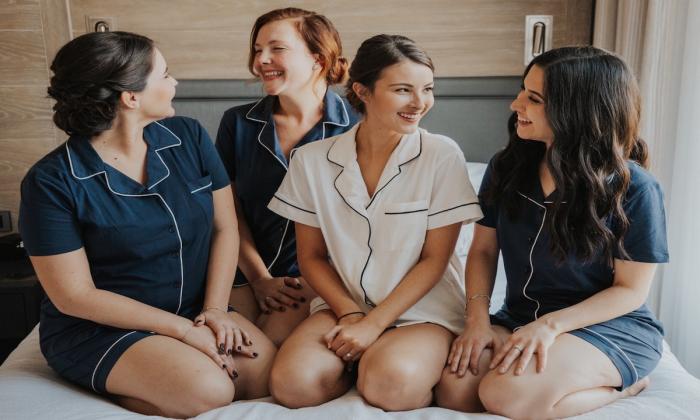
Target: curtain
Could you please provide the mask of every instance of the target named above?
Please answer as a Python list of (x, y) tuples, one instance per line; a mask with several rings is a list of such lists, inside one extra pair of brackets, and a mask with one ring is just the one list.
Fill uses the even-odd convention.
[(641, 134), (650, 146), (651, 170), (660, 182), (665, 192), (669, 246), (671, 262), (660, 267), (648, 303), (665, 326), (667, 340), (683, 365), (696, 376), (700, 376), (700, 358), (696, 356), (700, 348), (700, 330), (692, 323), (700, 320), (700, 305), (694, 301), (700, 297), (700, 284), (695, 273), (700, 271), (695, 262), (700, 260), (700, 165), (695, 161), (700, 155), (700, 50), (697, 43), (700, 38), (700, 5), (697, 1), (631, 0), (597, 0), (594, 27), (594, 45), (616, 52), (629, 63), (638, 78), (643, 102)]

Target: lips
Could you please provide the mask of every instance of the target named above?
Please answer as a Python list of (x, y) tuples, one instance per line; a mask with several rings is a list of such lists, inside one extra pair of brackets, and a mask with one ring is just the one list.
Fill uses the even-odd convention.
[(420, 119), (421, 115), (420, 113), (419, 113), (398, 112), (397, 115), (402, 119), (408, 122), (416, 122)]
[(524, 118), (520, 116), (519, 115), (517, 119), (518, 125), (519, 126), (524, 126), (528, 125), (532, 123), (532, 121)]
[(280, 77), (284, 74), (284, 72), (277, 70), (269, 70), (267, 71), (263, 71), (261, 74), (263, 80), (266, 81), (270, 81), (276, 79)]

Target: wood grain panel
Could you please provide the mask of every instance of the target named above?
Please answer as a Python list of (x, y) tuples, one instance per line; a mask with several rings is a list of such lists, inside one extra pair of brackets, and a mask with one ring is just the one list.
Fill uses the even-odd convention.
[(351, 60), (361, 41), (376, 33), (401, 33), (413, 38), (429, 51), (437, 66), (437, 75), (445, 77), (494, 75), (519, 75), (523, 69), (522, 59), (525, 14), (549, 14), (554, 16), (554, 46), (590, 43), (590, 25), (593, 0), (498, 0), (433, 0), (378, 1), (374, 0), (332, 1), (261, 2), (252, 0), (232, 2), (223, 0), (181, 1), (155, 0), (142, 3), (136, 0), (104, 2), (97, 0), (70, 0), (74, 34), (79, 35), (85, 31), (85, 16), (116, 17), (118, 29), (143, 33), (157, 40), (176, 77), (197, 79), (216, 78), (247, 78), (246, 60), (249, 31), (257, 15), (277, 7), (291, 5), (318, 11), (329, 17), (337, 27), (343, 40), (345, 55)]
[(49, 67), (58, 50), (72, 38), (72, 32), (70, 18), (68, 8), (68, 0), (41, 0), (41, 17), (44, 36), (47, 63)]
[(42, 83), (46, 83), (48, 75), (46, 64), (43, 40), (41, 31), (0, 31), (0, 86), (5, 85), (21, 85)]
[(54, 140), (51, 105), (50, 100), (46, 98), (46, 86), (24, 86), (14, 87), (0, 86), (0, 134), (3, 139), (22, 138), (32, 139), (37, 138)]
[(38, 19), (40, 10), (38, 0), (0, 0), (0, 30), (41, 30), (41, 21)]

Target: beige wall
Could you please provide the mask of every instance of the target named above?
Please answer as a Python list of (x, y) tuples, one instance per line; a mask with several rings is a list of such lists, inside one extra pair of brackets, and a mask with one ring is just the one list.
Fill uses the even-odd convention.
[(257, 16), (276, 7), (291, 5), (311, 9), (327, 15), (337, 27), (344, 42), (345, 56), (351, 59), (362, 40), (376, 33), (400, 33), (413, 38), (428, 51), (436, 64), (438, 77), (516, 75), (523, 71), (524, 20), (526, 14), (548, 14), (554, 16), (554, 46), (590, 43), (593, 0), (357, 0), (258, 1), (254, 0), (0, 0), (0, 208), (13, 210), (13, 226), (16, 230), (20, 180), (34, 162), (64, 140), (66, 135), (53, 127), (51, 120), (51, 103), (46, 97), (50, 62), (58, 48), (69, 39), (86, 31), (86, 15), (116, 18), (116, 29), (142, 33), (153, 38), (163, 52), (175, 77), (184, 79), (249, 78), (246, 67), (249, 30)]

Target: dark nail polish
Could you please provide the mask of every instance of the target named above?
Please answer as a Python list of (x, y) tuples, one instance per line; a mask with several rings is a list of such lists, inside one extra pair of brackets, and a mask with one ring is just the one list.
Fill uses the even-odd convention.
[(242, 347), (241, 346), (237, 346), (237, 350), (240, 351), (242, 350)]
[(306, 299), (303, 297), (301, 297), (300, 300), (302, 303), (306, 302)]
[(232, 349), (228, 349), (227, 352), (227, 353), (229, 356), (232, 355)]
[(223, 344), (221, 344), (218, 349), (218, 353), (221, 355), (225, 354), (224, 349), (224, 348)]
[(298, 307), (300, 306), (296, 303), (292, 303), (294, 304), (292, 306), (296, 309), (300, 308)]
[(227, 367), (227, 365), (225, 364), (223, 364), (222, 369), (226, 369)]
[(232, 373), (232, 374), (234, 378), (234, 379), (238, 377), (239, 376), (237, 372), (237, 371), (234, 370)]
[(300, 284), (296, 284), (295, 288), (297, 289), (301, 289), (302, 287), (302, 285)]
[(258, 357), (258, 353), (256, 352), (255, 352), (252, 354), (254, 358), (257, 358)]

